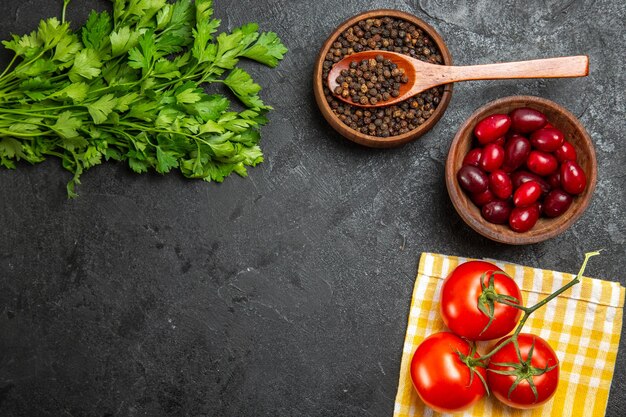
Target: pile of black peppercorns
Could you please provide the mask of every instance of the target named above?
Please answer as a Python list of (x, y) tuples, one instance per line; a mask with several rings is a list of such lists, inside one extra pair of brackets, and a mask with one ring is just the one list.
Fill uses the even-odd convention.
[(322, 80), (326, 99), (332, 110), (344, 124), (354, 130), (364, 134), (380, 137), (396, 136), (414, 130), (430, 118), (440, 101), (443, 94), (443, 86), (433, 88), (395, 105), (370, 109), (354, 106), (337, 99), (325, 84), (333, 64), (354, 53), (370, 50), (384, 50), (401, 53), (429, 63), (443, 64), (443, 59), (438, 49), (432, 40), (422, 29), (411, 23), (401, 19), (392, 17), (381, 17), (362, 20), (345, 30), (334, 42), (325, 57), (323, 64)]
[(334, 93), (348, 99), (355, 103), (363, 105), (374, 105), (380, 102), (388, 101), (393, 97), (398, 97), (400, 93), (400, 87), (402, 83), (406, 84), (409, 80), (403, 68), (400, 68), (394, 63), (380, 55), (375, 56), (377, 57), (367, 60), (365, 59), (359, 62), (355, 60), (350, 63), (349, 69), (343, 69), (335, 80), (338, 85), (335, 89)]

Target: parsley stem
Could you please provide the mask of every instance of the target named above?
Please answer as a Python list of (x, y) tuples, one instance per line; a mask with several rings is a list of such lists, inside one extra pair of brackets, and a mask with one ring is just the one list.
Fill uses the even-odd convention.
[(194, 135), (188, 134), (187, 133), (168, 130), (162, 129), (155, 129), (147, 127), (139, 126), (133, 123), (119, 122), (120, 125), (123, 125), (131, 127), (141, 131), (147, 131), (159, 133), (164, 133), (176, 135), (181, 135), (186, 136), (195, 140), (201, 139)]
[(66, 19), (66, 10), (71, 0), (64, 0), (64, 2), (62, 12), (62, 17), (61, 19), (62, 23), (65, 23)]
[(0, 129), (0, 134), (3, 134), (7, 136), (15, 136), (23, 138), (38, 137), (39, 137), (47, 133), (52, 131), (48, 130), (44, 132), (38, 132), (30, 134), (26, 133), (17, 132), (8, 130)]
[(52, 151), (43, 151), (42, 153), (49, 155), (59, 157), (57, 158), (63, 159), (64, 157), (64, 155), (60, 153)]
[(49, 125), (35, 121), (31, 120), (16, 120), (16, 119), (12, 117), (8, 117), (4, 115), (0, 114), (0, 118), (11, 122), (12, 123), (26, 123), (45, 127), (49, 127)]
[[(59, 115), (58, 114), (54, 115), (42, 113), (38, 113), (34, 111), (41, 111), (58, 110), (69, 109), (77, 107), (80, 108), (85, 106), (66, 105), (68, 106), (51, 107), (41, 108), (36, 108), (32, 111), (28, 109), (15, 110), (0, 108), (0, 114), (3, 112), (11, 114), (24, 115), (24, 116), (35, 117), (48, 118), (57, 119)], [(85, 111), (74, 110), (72, 114), (82, 116), (88, 113)]]
[(18, 55), (16, 53), (5, 69), (1, 75), (0, 73), (0, 79), (2, 79), (6, 74), (9, 70), (16, 60)]
[(15, 110), (7, 109), (0, 109), (0, 113), (4, 112), (4, 113), (34, 117), (48, 118), (57, 119), (59, 115), (51, 115), (47, 114), (35, 113), (24, 111)]
[(0, 85), (2, 85), (6, 84), (8, 79), (9, 80), (14, 81), (13, 79), (17, 79), (18, 82), (24, 81), (24, 80), (17, 77), (15, 69), (27, 66), (33, 63), (43, 56), (45, 54), (46, 50), (42, 50), (38, 55), (28, 61), (22, 62), (10, 73), (6, 74), (6, 78), (3, 80), (0, 76)]
[(3, 91), (5, 90), (12, 91), (14, 87), (18, 84), (24, 80), (16, 79), (17, 78), (12, 79), (8, 78), (8, 75), (7, 78), (3, 80), (0, 79), (0, 87)]

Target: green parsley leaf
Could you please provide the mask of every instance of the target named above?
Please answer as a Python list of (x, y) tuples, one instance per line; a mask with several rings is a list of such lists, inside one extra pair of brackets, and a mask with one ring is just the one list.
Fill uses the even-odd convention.
[(140, 36), (145, 32), (145, 29), (131, 31), (131, 27), (125, 26), (110, 33), (109, 38), (112, 50), (112, 57), (116, 57), (126, 53), (132, 48), (138, 45)]
[(201, 100), (201, 92), (196, 89), (192, 88), (188, 88), (176, 94), (177, 103), (182, 104), (190, 104), (198, 102)]
[(16, 158), (18, 159), (26, 157), (23, 152), (22, 144), (17, 140), (13, 138), (9, 137), (4, 137), (0, 142), (0, 156), (10, 158)]
[(156, 168), (157, 172), (161, 173), (165, 173), (169, 172), (173, 168), (178, 167), (178, 162), (176, 158), (172, 152), (162, 150), (161, 147), (156, 147), (157, 162), (158, 161)]
[(157, 24), (157, 30), (161, 30), (165, 29), (170, 22), (172, 18), (173, 12), (174, 10), (171, 4), (167, 4), (157, 12), (156, 20)]
[(64, 137), (62, 140), (62, 147), (67, 150), (72, 151), (85, 148), (88, 144), (88, 141), (84, 137), (80, 136), (74, 136), (72, 137)]
[(240, 68), (236, 68), (231, 71), (224, 81), (224, 84), (228, 86), (235, 95), (245, 104), (249, 107), (259, 109), (269, 109), (269, 107), (264, 104), (258, 95), (261, 89), (261, 86), (255, 83), (247, 72)]
[(102, 64), (97, 52), (90, 48), (86, 48), (77, 53), (72, 67), (68, 74), (70, 81), (77, 82), (92, 79), (100, 75)]
[(81, 44), (76, 35), (68, 35), (61, 39), (56, 46), (54, 54), (52, 60), (58, 63), (58, 68), (63, 69), (71, 66), (72, 62), (75, 58), (76, 54), (81, 50), (83, 46)]
[(85, 152), (81, 155), (81, 159), (83, 162), (83, 167), (86, 168), (92, 167), (101, 163), (102, 159), (102, 152), (98, 151), (96, 147), (92, 146), (88, 146)]
[(15, 76), (19, 78), (29, 78), (49, 74), (55, 71), (57, 67), (52, 60), (40, 58), (27, 64), (17, 66), (14, 71)]
[(16, 123), (10, 126), (9, 125), (8, 131), (12, 132), (21, 133), (33, 133), (39, 131), (39, 127), (37, 124), (29, 123)]
[(178, 71), (179, 66), (175, 62), (170, 60), (166, 58), (159, 58), (155, 64), (154, 71), (154, 76), (158, 78), (162, 78), (170, 80), (176, 78), (180, 78), (181, 74), (179, 70)]
[(287, 51), (287, 49), (280, 41), (275, 32), (266, 32), (261, 34), (256, 43), (245, 51), (242, 56), (255, 60), (268, 66), (273, 68), (277, 65), (279, 61), (283, 59), (284, 55)]
[(128, 64), (131, 68), (142, 69), (142, 74), (145, 76), (150, 70), (155, 56), (156, 50), (154, 40), (154, 32), (150, 30), (139, 37), (139, 46), (132, 48), (129, 52), (129, 59)]
[(121, 112), (125, 112), (129, 110), (130, 106), (138, 99), (139, 95), (138, 93), (134, 92), (130, 93), (129, 93), (117, 98), (117, 100), (116, 105), (114, 109)]
[(87, 47), (99, 51), (103, 50), (108, 45), (111, 43), (110, 36), (113, 26), (109, 13), (105, 11), (99, 13), (92, 10), (85, 25), (82, 29), (81, 33), (83, 44)]
[(96, 125), (104, 123), (109, 115), (117, 105), (117, 100), (114, 95), (110, 94), (106, 94), (99, 99), (95, 102), (88, 105), (87, 106), (88, 111)]
[(21, 56), (27, 59), (32, 58), (42, 52), (43, 52), (43, 43), (35, 31), (20, 37), (16, 35), (12, 35), (12, 40), (2, 42), (6, 49), (14, 51), (17, 56)]
[(79, 118), (75, 117), (71, 111), (65, 111), (58, 115), (57, 121), (51, 128), (57, 132), (62, 138), (70, 139), (78, 136), (77, 129), (82, 126), (82, 122)]
[(43, 20), (40, 22), (37, 35), (46, 50), (52, 49), (54, 47), (67, 35), (69, 28), (69, 23), (62, 23), (56, 18), (49, 18), (51, 19)]
[(70, 84), (66, 87), (54, 94), (55, 97), (60, 97), (67, 98), (71, 99), (74, 103), (78, 104), (83, 102), (87, 96), (89, 90), (89, 86), (83, 82), (79, 82)]
[(195, 103), (191, 106), (186, 107), (187, 111), (191, 114), (198, 116), (204, 121), (208, 121), (210, 120), (215, 121), (229, 108), (230, 104), (227, 98), (221, 95), (216, 94), (214, 95), (205, 95), (200, 102)]

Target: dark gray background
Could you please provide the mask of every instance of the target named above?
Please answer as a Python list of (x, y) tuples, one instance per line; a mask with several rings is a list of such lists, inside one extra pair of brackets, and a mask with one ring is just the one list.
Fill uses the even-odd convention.
[[(499, 259), (575, 273), (586, 251), (605, 247), (605, 253), (589, 262), (588, 275), (626, 283), (626, 223), (624, 219), (626, 147), (624, 51), (626, 44), (626, 6), (622, 0), (574, 1), (455, 1), (369, 1), (217, 0), (215, 7), (225, 30), (252, 20), (279, 34), (291, 51), (275, 71), (255, 64), (245, 64), (264, 89), (262, 97), (276, 108), (262, 134), (266, 162), (251, 171), (249, 180), (234, 176), (221, 185), (183, 179), (180, 175), (136, 175), (121, 164), (106, 164), (84, 173), (77, 200), (67, 200), (64, 186), (69, 176), (55, 159), (36, 166), (21, 165), (17, 171), (0, 170), (0, 416), (391, 416), (407, 315), (418, 258), (423, 251)], [(428, 135), (397, 150), (371, 150), (347, 142), (330, 129), (318, 112), (313, 99), (310, 75), (318, 49), (334, 27), (357, 12), (383, 7), (402, 9), (426, 20), (443, 35), (457, 65), (587, 53), (591, 60), (591, 75), (585, 79), (476, 82), (456, 85), (447, 114)], [(444, 186), (444, 163), (451, 140), (459, 125), (478, 107), (491, 100), (513, 94), (539, 95), (560, 103), (580, 117), (596, 144), (599, 178), (594, 200), (585, 214), (567, 233), (544, 243), (522, 247), (503, 246), (484, 239), (465, 226), (452, 207)], [(41, 18), (59, 14), (61, 0), (1, 0), (0, 38), (34, 29)], [(623, 337), (606, 415), (618, 417), (626, 406), (625, 342)], [(91, 8), (106, 9), (106, 0), (72, 1), (68, 15), (77, 27)], [(11, 56), (3, 51), (0, 60), (5, 66)]]

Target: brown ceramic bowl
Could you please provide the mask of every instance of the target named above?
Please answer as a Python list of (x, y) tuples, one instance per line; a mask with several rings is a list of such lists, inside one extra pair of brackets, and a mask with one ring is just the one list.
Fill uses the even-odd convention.
[(324, 58), (330, 49), (333, 43), (340, 35), (345, 30), (362, 20), (370, 18), (378, 18), (388, 16), (405, 20), (419, 27), (434, 41), (440, 51), (445, 65), (452, 65), (452, 58), (441, 36), (429, 25), (420, 19), (410, 14), (396, 10), (379, 9), (357, 15), (345, 21), (330, 35), (322, 47), (315, 64), (313, 79), (314, 95), (320, 111), (329, 124), (340, 134), (350, 140), (369, 147), (380, 148), (396, 147), (416, 139), (432, 128), (443, 115), (451, 98), (452, 84), (446, 85), (440, 102), (428, 120), (417, 128), (407, 133), (386, 138), (367, 135), (352, 129), (343, 123), (331, 109), (324, 95), (322, 75)]
[[(595, 188), (597, 177), (597, 166), (595, 152), (591, 139), (585, 129), (576, 117), (563, 107), (549, 100), (531, 96), (510, 96), (493, 101), (475, 111), (459, 129), (450, 147), (445, 169), (446, 185), (453, 205), (463, 220), (478, 233), (494, 241), (515, 245), (537, 243), (554, 237), (564, 232), (581, 216), (590, 203)], [(550, 123), (564, 133), (566, 140), (572, 143), (577, 153), (577, 161), (587, 176), (587, 188), (579, 195), (574, 197), (572, 204), (566, 212), (560, 216), (552, 219), (541, 217), (533, 228), (523, 233), (514, 232), (508, 225), (498, 225), (487, 222), (482, 216), (479, 208), (473, 204), (468, 195), (460, 188), (456, 174), (461, 167), (463, 158), (472, 147), (473, 139), (473, 130), (478, 121), (489, 115), (497, 113), (508, 113), (517, 107), (529, 107), (545, 113)]]

